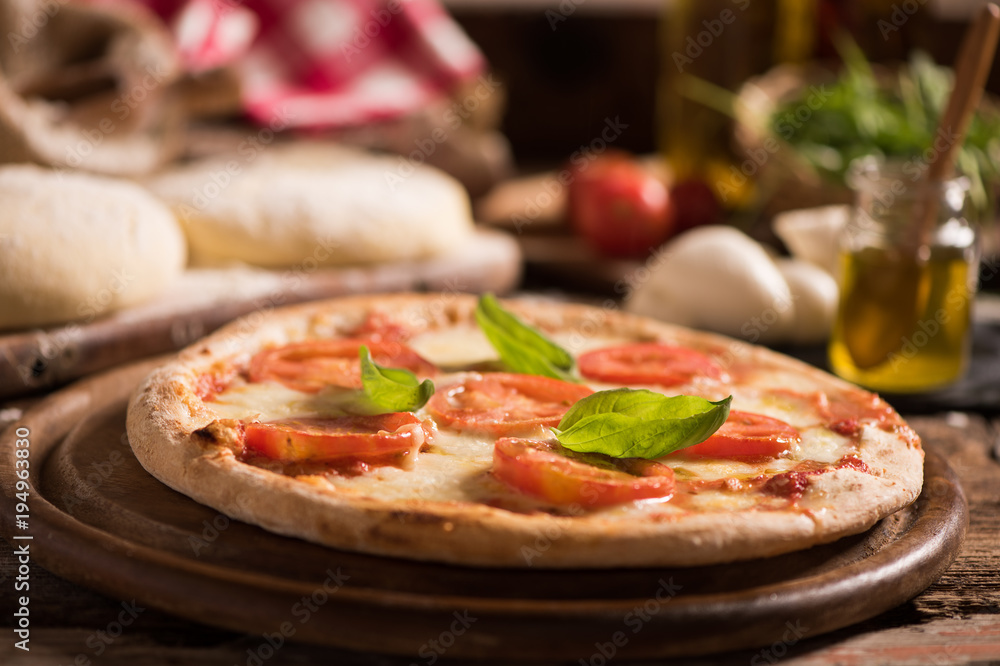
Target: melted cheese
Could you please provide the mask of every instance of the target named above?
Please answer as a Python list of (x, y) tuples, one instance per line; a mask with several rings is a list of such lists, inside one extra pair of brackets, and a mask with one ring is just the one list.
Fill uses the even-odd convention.
[(406, 343), (417, 353), (432, 363), (442, 367), (461, 367), (499, 360), (499, 356), (480, 329), (467, 326), (451, 329), (435, 330), (418, 335)]
[(595, 335), (584, 326), (578, 331), (557, 333), (550, 336), (555, 342), (578, 357), (587, 352), (599, 349), (635, 343), (635, 340), (618, 336), (611, 336)]
[(855, 446), (851, 440), (823, 427), (812, 427), (801, 431), (802, 439), (795, 457), (801, 460), (810, 460), (823, 463), (835, 463), (845, 456), (855, 451)]
[(796, 398), (782, 394), (772, 394), (754, 390), (738, 389), (731, 409), (759, 414), (783, 421), (796, 428), (800, 429), (815, 425), (820, 421), (819, 416), (808, 400)]
[[(407, 342), (410, 347), (424, 358), (439, 366), (447, 368), (460, 368), (499, 360), (499, 355), (479, 328), (468, 326), (460, 326), (452, 329), (432, 330), (419, 334)], [(635, 341), (620, 337), (596, 336), (584, 331), (559, 333), (550, 336), (556, 343), (578, 356), (588, 351), (630, 343)]]
[(417, 499), (431, 501), (486, 500), (495, 492), (497, 483), (487, 476), (492, 466), (493, 439), (466, 435), (441, 429), (433, 438), (430, 448), (417, 456), (413, 472), (390, 466), (377, 467), (362, 475), (351, 477), (334, 477), (329, 480), (340, 490), (362, 494), (372, 494), (377, 486), (377, 495), (382, 499), (403, 500)]
[(225, 419), (271, 421), (294, 417), (319, 416), (337, 413), (338, 397), (345, 395), (347, 390), (329, 389), (318, 394), (309, 394), (294, 390), (274, 381), (266, 381), (259, 383), (249, 383), (241, 382), (230, 387), (216, 397), (214, 401), (204, 403), (220, 418)]

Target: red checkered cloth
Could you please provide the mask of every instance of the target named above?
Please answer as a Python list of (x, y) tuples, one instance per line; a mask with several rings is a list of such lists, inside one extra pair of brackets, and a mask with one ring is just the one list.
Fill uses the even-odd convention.
[(435, 0), (137, 0), (161, 16), (171, 26), (181, 56), (188, 69), (195, 72), (226, 65), (238, 66), (242, 76), (243, 106), (250, 117), (258, 123), (305, 128), (338, 128), (399, 117), (411, 113), (442, 97), (460, 83), (481, 73), (486, 64), (479, 50)]

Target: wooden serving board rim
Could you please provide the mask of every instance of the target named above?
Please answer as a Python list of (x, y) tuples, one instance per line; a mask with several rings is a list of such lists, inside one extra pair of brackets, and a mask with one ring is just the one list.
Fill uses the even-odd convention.
[(150, 301), (90, 320), (12, 330), (0, 330), (0, 399), (26, 395), (53, 388), (71, 380), (142, 358), (181, 348), (223, 324), (258, 309), (268, 309), (315, 300), (355, 294), (406, 291), (458, 291), (507, 293), (520, 281), (522, 256), (517, 242), (511, 235), (495, 229), (477, 227), (467, 242), (448, 254), (402, 261), (322, 267), (314, 270), (269, 268), (240, 265), (225, 267), (192, 267), (161, 294)]
[[(317, 590), (317, 583), (224, 568), (217, 564), (158, 550), (82, 522), (51, 503), (39, 486), (43, 465), (69, 433), (84, 425), (80, 418), (121, 403), (135, 384), (163, 359), (156, 359), (113, 370), (79, 382), (49, 397), (3, 431), (0, 450), (13, 457), (16, 429), (26, 427), (31, 431), (30, 497), (32, 536), (31, 544), (33, 559), (59, 575), (121, 598), (131, 598), (192, 619), (243, 631), (267, 628), (247, 624), (246, 604), (234, 603), (234, 597), (287, 609), (289, 600)], [(966, 499), (954, 474), (942, 457), (930, 450), (927, 458), (922, 506), (904, 534), (865, 558), (823, 573), (739, 591), (676, 597), (661, 603), (655, 619), (658, 625), (683, 615), (690, 622), (717, 622), (724, 617), (740, 627), (740, 622), (777, 620), (792, 607), (801, 615), (814, 616), (808, 635), (827, 632), (872, 617), (911, 598), (933, 582), (949, 566), (964, 538), (969, 519)], [(336, 592), (337, 607), (380, 614), (393, 613), (402, 618), (430, 613), (442, 617), (459, 608), (498, 621), (587, 621), (616, 626), (613, 619), (647, 601), (650, 597), (603, 599), (548, 599), (500, 598), (398, 591), (372, 586), (344, 587)], [(14, 535), (14, 466), (0, 468), (0, 481), (9, 500), (0, 515), (6, 535)], [(362, 638), (340, 637), (332, 643), (347, 648), (413, 654), (401, 643), (373, 643)], [(199, 606), (177, 595), (186, 583), (217, 591)], [(472, 646), (468, 654), (453, 654), (466, 657), (504, 656), (514, 658), (527, 656)], [(869, 598), (859, 602), (856, 587), (860, 581), (872, 587)], [(660, 649), (634, 656), (664, 656), (677, 653)], [(554, 570), (552, 576), (571, 574)]]

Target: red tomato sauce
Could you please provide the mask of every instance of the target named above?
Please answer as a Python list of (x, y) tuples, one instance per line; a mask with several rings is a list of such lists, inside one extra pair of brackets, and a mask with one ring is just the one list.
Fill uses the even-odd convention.
[(223, 366), (214, 368), (208, 372), (201, 374), (197, 379), (194, 387), (194, 391), (197, 396), (204, 401), (209, 402), (213, 401), (219, 394), (225, 390), (240, 373), (235, 366), (227, 364)]

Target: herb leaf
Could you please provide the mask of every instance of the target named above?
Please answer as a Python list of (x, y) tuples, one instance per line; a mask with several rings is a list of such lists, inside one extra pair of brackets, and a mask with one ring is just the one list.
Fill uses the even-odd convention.
[(560, 445), (573, 451), (602, 453), (617, 458), (632, 457), (654, 459), (705, 440), (723, 425), (728, 417), (732, 395), (715, 403), (700, 397), (681, 395), (672, 397), (644, 389), (636, 390), (621, 388), (594, 393), (578, 401), (564, 416), (555, 432)]
[(367, 347), (363, 345), (358, 349), (361, 366), (362, 392), (365, 398), (379, 408), (394, 412), (413, 411), (423, 406), (435, 392), (434, 384), (429, 378), (420, 383), (413, 372), (405, 369), (384, 367), (374, 362)]
[(523, 322), (520, 318), (503, 308), (491, 293), (480, 297), (475, 313), (477, 323), (510, 371), (545, 376), (568, 381), (577, 381), (575, 369), (575, 359), (570, 353), (552, 341), (536, 329)]

